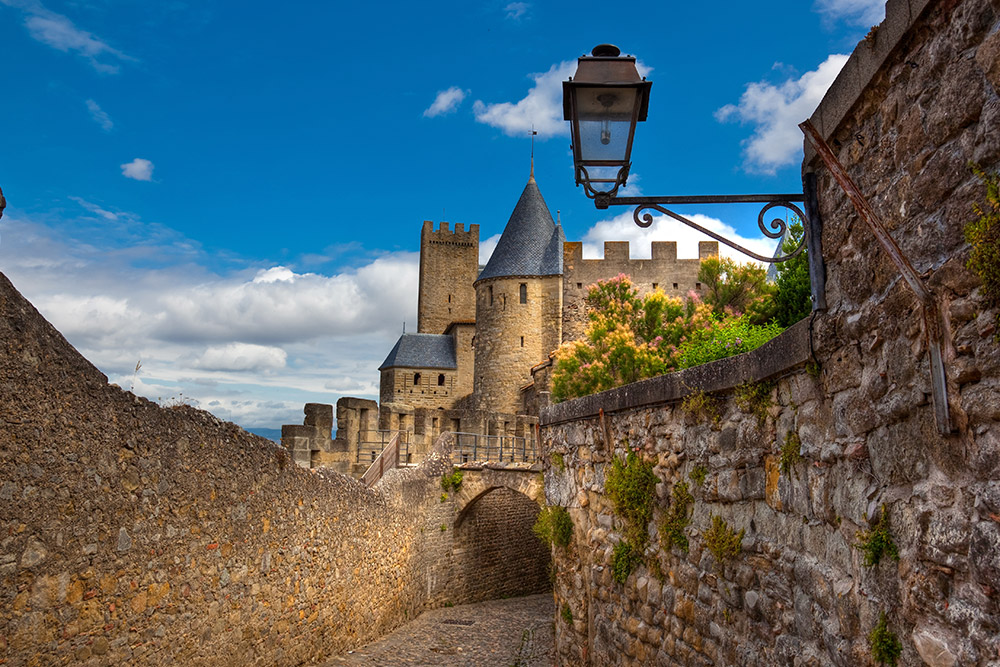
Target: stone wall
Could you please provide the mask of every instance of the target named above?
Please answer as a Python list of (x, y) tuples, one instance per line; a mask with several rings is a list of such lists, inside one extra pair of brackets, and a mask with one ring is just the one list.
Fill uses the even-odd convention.
[[(808, 150), (805, 170), (816, 172), (828, 308), (806, 322), (812, 361), (795, 365), (797, 354), (772, 353), (793, 365), (749, 375), (739, 359), (708, 365), (689, 381), (666, 376), (650, 391), (645, 383), (543, 410), (543, 447), (562, 456), (565, 473), (551, 465), (545, 474), (549, 503), (568, 506), (576, 524), (573, 545), (557, 554), (556, 598), (572, 612), (573, 623), (557, 620), (557, 640), (563, 664), (874, 665), (868, 635), (882, 617), (901, 642), (903, 665), (993, 665), (1000, 659), (1000, 376), (1000, 352), (994, 323), (997, 313), (979, 298), (978, 280), (963, 267), (968, 253), (961, 230), (986, 192), (967, 166), (971, 159), (994, 171), (1000, 164), (998, 70), (1000, 3), (972, 0), (888, 2), (886, 21), (860, 44), (813, 118), (945, 312), (945, 362), (955, 432), (942, 436), (936, 428), (923, 319), (914, 296), (827, 171)], [(623, 586), (611, 578), (612, 549), (622, 538), (622, 521), (606, 494), (605, 481), (612, 457), (624, 457), (628, 448), (650, 463), (658, 479), (649, 548)], [(679, 483), (687, 483), (693, 495), (687, 549), (667, 545), (659, 529)], [(867, 567), (859, 544), (867, 543), (884, 507), (898, 555)], [(720, 560), (706, 548), (713, 515), (742, 536), (735, 556)], [(765, 399), (740, 400), (739, 383), (770, 378)], [(709, 392), (708, 416), (683, 396), (701, 387)]]
[(474, 320), (476, 311), (474, 283), (478, 275), (479, 225), (472, 224), (467, 232), (462, 223), (456, 224), (453, 232), (449, 230), (449, 223), (443, 221), (436, 231), (432, 221), (424, 221), (421, 232), (418, 305), (418, 333), (443, 334), (451, 322)]
[(587, 322), (585, 301), (589, 287), (599, 281), (613, 278), (622, 273), (629, 277), (642, 295), (659, 288), (668, 296), (685, 297), (691, 291), (700, 292), (697, 276), (701, 259), (718, 255), (718, 243), (714, 241), (699, 242), (699, 258), (678, 260), (676, 242), (651, 242), (651, 259), (630, 259), (629, 242), (605, 242), (603, 259), (583, 259), (583, 244), (579, 242), (564, 242), (564, 255), (562, 329), (562, 342), (582, 339)]
[[(6, 665), (105, 664), (189, 665), (244, 664), (293, 665), (316, 662), (376, 638), (432, 605), (466, 602), (454, 576), (442, 566), (457, 561), (438, 527), (455, 522), (457, 507), (440, 501), (440, 477), (451, 465), (432, 455), (421, 467), (391, 471), (373, 491), (340, 474), (301, 470), (281, 447), (190, 407), (163, 408), (111, 385), (0, 275), (0, 606), (0, 656)], [(329, 405), (306, 416), (321, 431), (329, 425)], [(494, 578), (498, 596), (510, 584)], [(452, 583), (439, 589), (428, 586), (432, 580)]]
[(464, 395), (456, 391), (459, 372), (453, 369), (429, 368), (412, 368), (395, 367), (380, 371), (380, 394), (379, 398), (381, 403), (404, 403), (414, 407), (450, 408), (457, 397)]

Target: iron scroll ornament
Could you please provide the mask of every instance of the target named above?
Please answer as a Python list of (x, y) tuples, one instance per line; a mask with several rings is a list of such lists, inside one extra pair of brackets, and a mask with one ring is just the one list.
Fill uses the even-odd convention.
[[(802, 253), (806, 246), (806, 233), (804, 233), (795, 249), (786, 255), (762, 256), (700, 225), (689, 219), (658, 204), (649, 202), (638, 205), (633, 212), (633, 220), (640, 228), (648, 228), (653, 222), (652, 213), (642, 211), (655, 210), (695, 229), (724, 244), (756, 260), (767, 263), (780, 263), (791, 259)], [(776, 217), (767, 225), (764, 220), (765, 215), (771, 208), (782, 207), (791, 210), (805, 223), (806, 217), (802, 210), (792, 202), (785, 200), (768, 202), (758, 215), (758, 227), (767, 238), (776, 239), (784, 237), (788, 231), (788, 224), (783, 220)]]

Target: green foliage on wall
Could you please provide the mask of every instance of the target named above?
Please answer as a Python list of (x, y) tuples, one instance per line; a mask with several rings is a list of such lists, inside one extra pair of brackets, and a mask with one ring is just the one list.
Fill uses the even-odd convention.
[(677, 355), (677, 368), (683, 369), (751, 351), (762, 345), (782, 332), (782, 327), (774, 323), (760, 325), (752, 323), (748, 317), (741, 316), (722, 321), (713, 326), (694, 331), (681, 345)]
[(564, 603), (562, 606), (560, 614), (563, 621), (567, 624), (572, 624), (573, 620), (573, 615), (571, 610), (568, 604)]
[[(972, 248), (966, 266), (977, 275), (982, 282), (980, 292), (989, 307), (1000, 307), (1000, 174), (986, 172), (977, 165), (972, 165), (972, 169), (986, 187), (986, 200), (984, 204), (974, 204), (973, 209), (978, 217), (966, 224), (964, 231), (966, 240)], [(1000, 312), (997, 316), (998, 339), (1000, 337)]]
[(719, 424), (721, 417), (719, 402), (713, 397), (703, 391), (698, 390), (687, 395), (680, 403), (680, 408), (684, 411), (692, 415), (702, 421), (709, 421), (715, 424)]
[(611, 567), (612, 565), (612, 578), (620, 584), (624, 584), (628, 577), (641, 562), (642, 558), (641, 550), (638, 549), (632, 544), (626, 540), (624, 540), (615, 545), (612, 554)]
[(703, 486), (707, 473), (707, 469), (701, 465), (695, 465), (689, 473), (689, 478), (699, 487)]
[(801, 451), (801, 442), (800, 438), (796, 432), (791, 431), (786, 434), (785, 440), (781, 447), (779, 462), (780, 470), (781, 474), (795, 476), (795, 470), (794, 466), (802, 460)]
[(880, 613), (880, 619), (869, 634), (869, 642), (873, 659), (880, 665), (896, 665), (902, 652), (902, 645), (895, 633), (889, 628), (885, 612)]
[(564, 459), (563, 454), (557, 452), (551, 453), (550, 459), (553, 467), (557, 468), (561, 472), (565, 472), (565, 463)]
[(662, 545), (664, 549), (669, 549), (675, 545), (686, 553), (689, 548), (689, 542), (684, 530), (690, 523), (689, 510), (694, 501), (686, 482), (677, 482), (672, 489), (672, 501), (660, 526)]
[(885, 555), (899, 562), (899, 553), (890, 531), (888, 508), (883, 504), (880, 515), (869, 530), (857, 532), (857, 537), (859, 541), (855, 546), (864, 554), (863, 563), (865, 567), (875, 567)]
[(569, 545), (572, 539), (573, 527), (572, 519), (566, 509), (560, 506), (547, 506), (541, 510), (532, 529), (536, 536), (550, 546), (554, 545), (565, 548)]
[(727, 560), (739, 556), (742, 550), (741, 543), (745, 533), (743, 528), (737, 534), (719, 515), (711, 515), (711, 527), (704, 533), (704, 544), (720, 566)]
[(775, 381), (762, 381), (758, 382), (746, 382), (739, 385), (734, 389), (734, 398), (737, 405), (743, 412), (754, 415), (759, 425), (763, 427), (769, 415), (768, 409), (773, 405), (771, 395), (776, 385)]
[(462, 471), (454, 467), (453, 467), (450, 473), (444, 474), (441, 479), (441, 487), (444, 492), (453, 491), (458, 492), (462, 483), (463, 475)]
[(655, 487), (659, 480), (653, 472), (653, 464), (642, 460), (633, 452), (629, 452), (624, 462), (619, 458), (614, 458), (610, 470), (607, 474), (604, 491), (614, 504), (616, 513), (625, 521), (625, 537), (641, 551), (648, 542), (648, 524), (652, 518), (655, 493)]

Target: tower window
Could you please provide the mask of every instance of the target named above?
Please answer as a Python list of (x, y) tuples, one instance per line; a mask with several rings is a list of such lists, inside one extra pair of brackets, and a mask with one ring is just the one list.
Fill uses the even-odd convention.
[(414, 373), (413, 383), (415, 386), (420, 384), (421, 378), (421, 374), (419, 373)]
[(577, 289), (582, 289), (583, 287), (583, 286), (582, 282), (577, 282)]
[(448, 296), (448, 303), (451, 303), (452, 299), (452, 295), (450, 293)]
[(519, 290), (520, 304), (527, 304), (527, 287), (526, 283), (520, 283)]
[(493, 296), (493, 289), (491, 285), (488, 290), (489, 296), (489, 305), (492, 306), (494, 301)]
[(439, 374), (438, 379), (438, 386), (444, 386), (445, 382), (445, 375), (443, 374)]
[(696, 282), (696, 289), (700, 290), (701, 288), (701, 284), (700, 282)]
[(523, 349), (524, 345), (524, 336), (521, 336), (520, 339), (520, 345)]
[(658, 283), (653, 283), (652, 285), (652, 289), (654, 290), (658, 289)]
[(673, 289), (678, 289), (678, 283), (673, 283)]

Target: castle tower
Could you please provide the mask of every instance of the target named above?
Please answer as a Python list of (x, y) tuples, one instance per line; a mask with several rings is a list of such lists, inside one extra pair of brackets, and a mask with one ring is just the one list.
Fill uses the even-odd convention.
[(532, 174), (488, 263), (475, 283), (476, 303), (475, 373), (473, 385), (479, 407), (487, 411), (514, 414), (522, 412), (521, 388), (531, 383), (530, 368), (544, 360), (560, 344), (562, 313), (562, 266), (564, 235), (561, 227), (555, 224)]
[(418, 311), (417, 332), (442, 335), (452, 322), (473, 322), (476, 312), (474, 283), (478, 274), (479, 225), (473, 224), (466, 232), (462, 223), (455, 224), (454, 232), (449, 231), (449, 224), (443, 221), (435, 232), (432, 221), (424, 221), (421, 233), (420, 248)]

